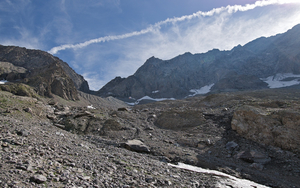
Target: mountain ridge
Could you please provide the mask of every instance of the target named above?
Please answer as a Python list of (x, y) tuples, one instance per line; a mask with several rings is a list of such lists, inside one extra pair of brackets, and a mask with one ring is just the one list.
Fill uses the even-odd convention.
[[(183, 98), (191, 94), (190, 90), (197, 89), (208, 85), (215, 84), (210, 90), (214, 92), (253, 89), (260, 89), (269, 87), (260, 79), (281, 73), (287, 73), (300, 74), (300, 52), (297, 50), (300, 46), (300, 42), (298, 35), (300, 31), (300, 25), (296, 25), (291, 29), (284, 33), (269, 37), (261, 37), (248, 43), (243, 46), (239, 45), (228, 51), (221, 51), (216, 48), (205, 53), (193, 54), (188, 52), (168, 60), (163, 60), (153, 57), (149, 58), (135, 73), (127, 78), (120, 78), (114, 79), (99, 90), (95, 92), (96, 95), (103, 96), (113, 96), (126, 101), (133, 98), (138, 99), (147, 96), (154, 98)], [(225, 81), (228, 86), (227, 88), (223, 88)], [(236, 88), (234, 82), (240, 82)], [(240, 78), (248, 79), (249, 83), (245, 80)]]

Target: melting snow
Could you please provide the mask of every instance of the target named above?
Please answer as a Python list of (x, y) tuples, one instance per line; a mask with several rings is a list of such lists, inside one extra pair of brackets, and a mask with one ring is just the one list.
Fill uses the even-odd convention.
[(228, 184), (232, 186), (230, 187), (241, 188), (251, 188), (255, 187), (260, 188), (267, 188), (267, 186), (262, 185), (249, 180), (243, 179), (238, 178), (221, 172), (214, 170), (205, 169), (198, 167), (182, 163), (178, 163), (178, 165), (170, 164), (169, 165), (173, 167), (179, 168), (201, 173), (210, 174), (218, 178), (218, 183), (214, 186), (219, 187), (227, 187)]
[(6, 80), (2, 80), (1, 79), (0, 84), (4, 84), (9, 81)]
[[(199, 89), (193, 89), (189, 91), (193, 93), (195, 94), (189, 95), (190, 96), (194, 96), (198, 94), (205, 94), (210, 92), (211, 88), (214, 84), (210, 84), (212, 85), (208, 85), (203, 87)], [(168, 100), (177, 100), (174, 98), (159, 98), (155, 99), (148, 96), (145, 96), (141, 98), (132, 103), (126, 103), (129, 105), (133, 105), (131, 106), (139, 104), (140, 101), (145, 100), (161, 101)], [(152, 93), (157, 93), (160, 91), (158, 90), (156, 91), (152, 91)]]
[[(274, 76), (270, 76), (266, 78), (261, 78), (261, 80), (268, 84), (269, 88), (279, 88), (291, 86), (295, 85), (300, 84), (300, 75), (295, 75), (291, 73), (279, 73)], [(291, 78), (291, 80), (287, 81), (282, 81), (287, 78)]]
[(89, 109), (95, 109), (97, 108), (93, 107), (93, 105), (90, 105), (86, 107)]
[(130, 105), (135, 105), (139, 104), (140, 101), (145, 100), (161, 101), (168, 100), (175, 100), (175, 98), (159, 98), (155, 99), (148, 96), (145, 96), (141, 98), (136, 101), (137, 102), (131, 103), (126, 103)]
[(205, 94), (209, 93), (214, 84), (210, 84), (212, 85), (208, 85), (203, 87), (199, 89), (191, 89), (190, 92), (195, 93), (188, 96), (194, 96), (200, 94)]

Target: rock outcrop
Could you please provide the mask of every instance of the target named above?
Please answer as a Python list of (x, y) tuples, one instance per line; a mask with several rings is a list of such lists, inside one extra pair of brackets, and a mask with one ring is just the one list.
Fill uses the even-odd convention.
[(24, 81), (24, 83), (34, 87), (39, 95), (44, 96), (52, 97), (52, 94), (55, 94), (65, 99), (70, 100), (79, 100), (77, 90), (72, 80), (66, 73), (63, 69), (61, 65), (57, 63), (53, 63), (53, 64), (48, 65), (45, 67), (37, 68), (31, 71), (28, 75)]
[(299, 152), (300, 150), (299, 141), (300, 143), (300, 116), (299, 112), (278, 109), (276, 108), (268, 108), (249, 106), (246, 105), (238, 108), (234, 113), (233, 118), (231, 123), (232, 129), (237, 131), (237, 133), (244, 137), (252, 140), (259, 143), (263, 143), (267, 145), (271, 145), (295, 152)]
[(40, 95), (51, 96), (52, 93), (57, 95), (65, 99), (74, 100), (78, 100), (77, 90), (85, 92), (89, 92), (89, 87), (87, 82), (82, 76), (77, 74), (73, 69), (68, 66), (68, 64), (46, 52), (38, 50), (31, 50), (24, 48), (13, 46), (4, 46), (0, 45), (0, 61), (2, 66), (0, 72), (0, 78), (3, 79), (14, 82), (16, 81), (25, 83), (33, 86)]

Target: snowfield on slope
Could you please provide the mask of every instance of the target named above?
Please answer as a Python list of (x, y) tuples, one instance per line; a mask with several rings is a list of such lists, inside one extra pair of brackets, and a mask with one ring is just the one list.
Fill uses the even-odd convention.
[(210, 92), (212, 87), (215, 85), (213, 84), (209, 84), (211, 85), (207, 85), (199, 89), (191, 89), (190, 92), (194, 93), (194, 94), (189, 95), (189, 97), (194, 96), (200, 94), (206, 94)]
[(279, 73), (273, 76), (270, 76), (266, 78), (261, 78), (261, 80), (268, 84), (269, 88), (279, 88), (291, 86), (295, 85), (300, 84), (300, 75), (296, 75), (292, 73)]
[(261, 188), (268, 188), (268, 187), (254, 182), (249, 180), (243, 179), (238, 178), (215, 170), (204, 169), (199, 167), (194, 166), (185, 164), (183, 163), (178, 163), (178, 165), (170, 164), (169, 162), (169, 166), (192, 171), (201, 173), (210, 174), (218, 178), (219, 180), (215, 186), (219, 188), (227, 187), (244, 188), (254, 188), (252, 187)]

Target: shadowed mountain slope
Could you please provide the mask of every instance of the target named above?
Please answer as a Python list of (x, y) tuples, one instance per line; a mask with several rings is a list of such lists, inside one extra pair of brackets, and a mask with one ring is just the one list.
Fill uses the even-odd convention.
[(261, 78), (266, 78), (270, 76), (274, 76), (279, 73), (285, 73), (300, 74), (300, 40), (299, 36), (300, 30), (300, 25), (297, 25), (285, 33), (274, 36), (268, 38), (262, 37), (250, 42), (243, 46), (239, 45), (228, 51), (222, 51), (214, 49), (205, 53), (197, 54), (186, 53), (169, 60), (163, 60), (153, 57), (149, 58), (135, 73), (127, 78), (116, 77), (97, 92), (96, 95), (103, 96), (113, 96), (128, 101), (129, 98), (139, 99), (145, 96), (156, 98), (183, 98), (192, 94), (191, 90), (196, 90), (208, 85), (212, 86), (210, 91), (218, 92), (221, 91), (229, 91), (267, 88), (268, 84), (264, 82)]

